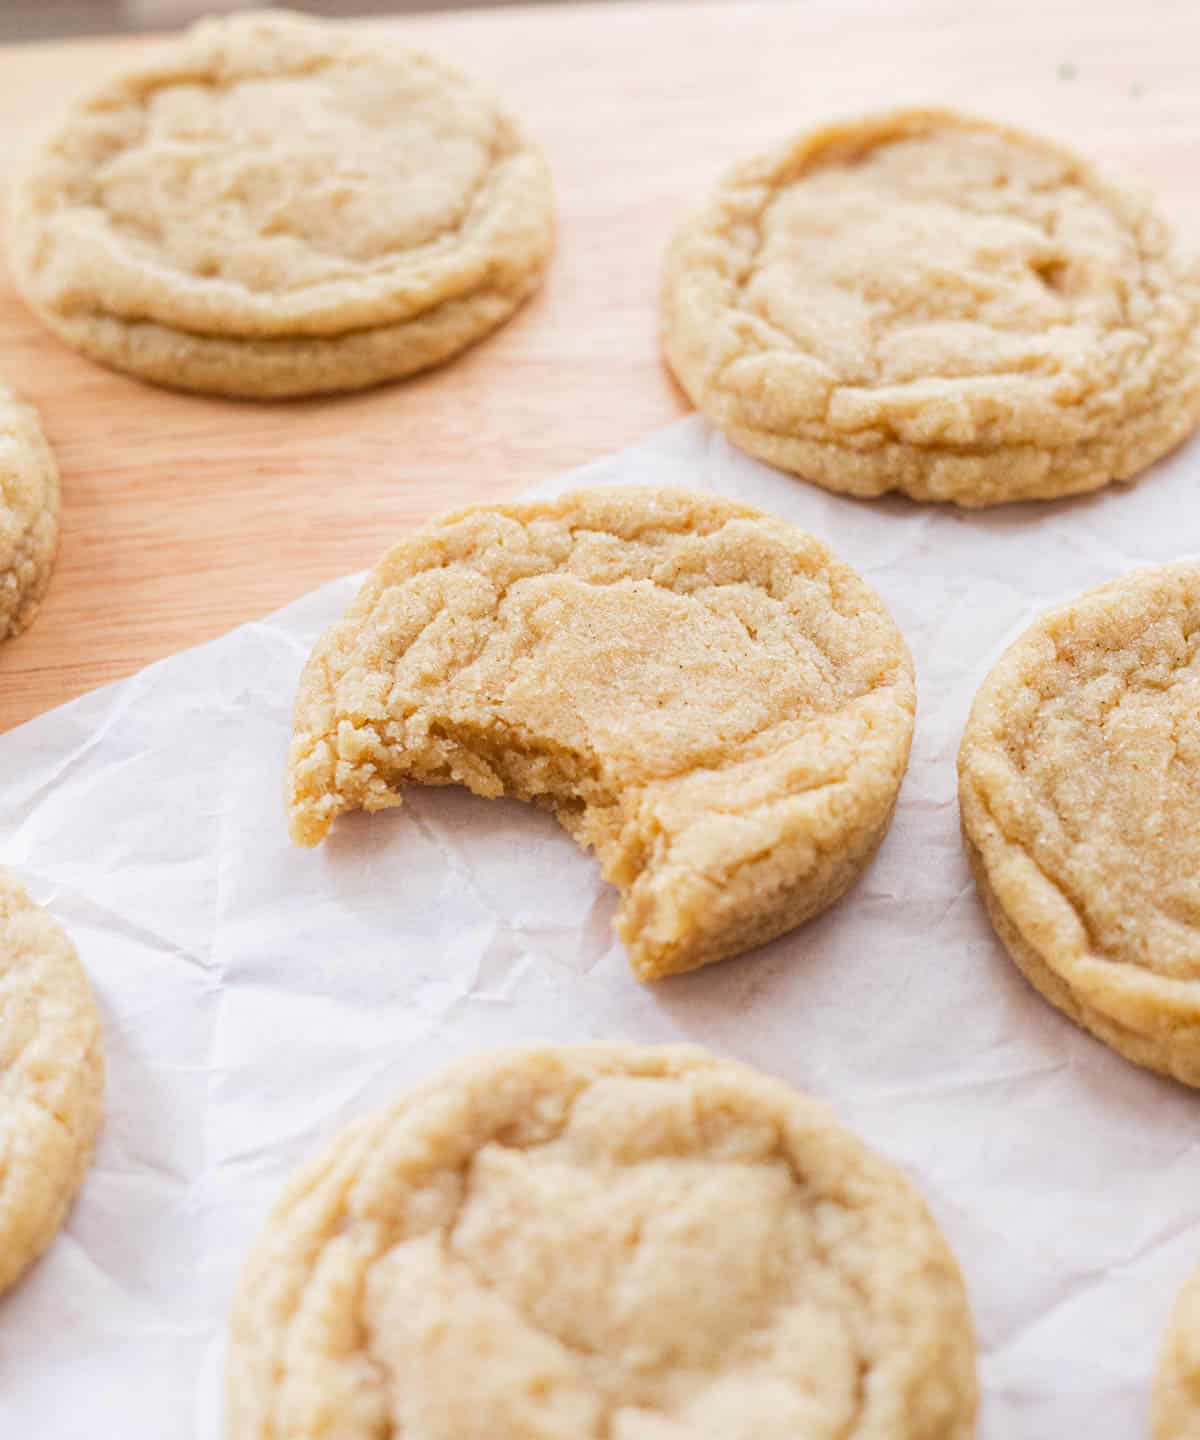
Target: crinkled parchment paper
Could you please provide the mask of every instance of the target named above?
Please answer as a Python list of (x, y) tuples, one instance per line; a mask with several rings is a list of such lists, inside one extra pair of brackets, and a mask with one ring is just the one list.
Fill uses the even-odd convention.
[(312, 641), (354, 593), (351, 579), (330, 585), (274, 616), (77, 701), (0, 738), (0, 856), (70, 930), (100, 992), (109, 1058), (108, 1117), (96, 1163), (68, 1227), (40, 1265), (0, 1305), (0, 1435), (55, 1440), (219, 1440), (224, 1316), (240, 1259), (289, 1171), (344, 1123), (455, 1056), (498, 1043), (620, 1036), (646, 1041), (693, 1040), (759, 1065), (832, 1102), (843, 1119), (916, 1177), (964, 1265), (980, 1336), (984, 1440), (1128, 1440), (1144, 1432), (1148, 1386), (1163, 1326), (1178, 1285), (1200, 1257), (1200, 1096), (1133, 1068), (1063, 1020), (1028, 989), (995, 941), (970, 882), (958, 835), (954, 754), (974, 690), (1005, 644), (1046, 607), (1134, 566), (1200, 550), (1200, 441), (1139, 483), (1082, 500), (968, 515), (891, 500), (866, 504), (833, 496), (747, 460), (693, 419), (545, 489), (632, 482), (707, 487), (771, 510), (821, 535), (880, 590), (912, 644), (920, 704), (913, 758), (890, 836), (862, 882), (828, 915), (757, 953), (646, 990), (636, 985), (610, 929), (615, 899), (586, 856), (543, 813), (450, 790), (413, 790), (401, 811), (343, 821), (320, 851), (293, 850), (286, 838), (280, 778), (297, 675)]

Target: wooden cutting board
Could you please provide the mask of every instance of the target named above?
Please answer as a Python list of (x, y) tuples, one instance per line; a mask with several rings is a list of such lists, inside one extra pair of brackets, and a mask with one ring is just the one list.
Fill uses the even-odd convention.
[[(0, 730), (276, 607), (335, 575), (367, 566), (399, 534), (441, 508), (513, 493), (544, 476), (624, 446), (684, 413), (685, 405), (657, 358), (655, 303), (659, 257), (674, 224), (731, 161), (824, 118), (904, 103), (944, 102), (1051, 133), (1156, 188), (1166, 209), (1200, 239), (1200, 5), (1193, 0), (1019, 0), (968, 6), (957, 0), (800, 0), (796, 3), (608, 4), (467, 12), (394, 21), (395, 34), (442, 53), (496, 88), (544, 142), (555, 175), (560, 221), (560, 247), (544, 291), (495, 337), (435, 374), (352, 398), (272, 405), (203, 400), (143, 386), (76, 357), (33, 320), (0, 272), (0, 373), (39, 406), (64, 472), (63, 546), (49, 597), (33, 630), (0, 648)], [(146, 42), (113, 42), (0, 49), (0, 166), (7, 167), (32, 129)]]

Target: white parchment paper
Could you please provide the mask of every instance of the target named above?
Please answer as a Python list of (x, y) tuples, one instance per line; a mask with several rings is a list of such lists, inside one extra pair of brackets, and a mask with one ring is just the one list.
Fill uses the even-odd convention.
[(632, 450), (543, 487), (547, 493), (586, 483), (671, 483), (733, 494), (818, 532), (882, 592), (914, 650), (920, 695), (916, 743), (891, 834), (863, 881), (828, 915), (756, 953), (646, 990), (635, 983), (610, 929), (615, 902), (592, 862), (543, 813), (450, 790), (412, 790), (402, 811), (344, 820), (316, 853), (289, 847), (280, 795), (295, 679), (313, 639), (344, 608), (356, 585), (338, 581), (272, 617), (77, 701), (0, 738), (0, 857), (72, 932), (103, 1004), (109, 1067), (107, 1121), (96, 1162), (68, 1227), (40, 1265), (0, 1305), (0, 1437), (219, 1440), (224, 1316), (240, 1259), (287, 1174), (347, 1121), (453, 1057), (499, 1043), (620, 1036), (650, 1042), (689, 1039), (776, 1072), (832, 1102), (844, 1120), (916, 1177), (962, 1262), (979, 1328), (983, 1440), (1128, 1440), (1144, 1433), (1148, 1389), (1163, 1325), (1179, 1284), (1200, 1257), (1200, 1096), (1135, 1069), (1064, 1021), (1025, 986), (992, 934), (969, 879), (957, 831), (954, 754), (974, 690), (1005, 644), (1047, 606), (1135, 566), (1200, 551), (1200, 443), (1179, 453), (1136, 486), (1072, 502), (969, 515), (892, 500), (866, 504), (832, 496), (747, 460), (693, 419)]

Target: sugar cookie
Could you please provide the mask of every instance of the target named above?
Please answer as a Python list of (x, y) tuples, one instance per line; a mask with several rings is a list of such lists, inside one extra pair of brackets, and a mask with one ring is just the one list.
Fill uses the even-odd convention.
[(992, 921), (1016, 963), (1043, 996), (1127, 1058), (1195, 1086), (1200, 1085), (1200, 602), (1200, 563), (1182, 562), (1134, 572), (1042, 617), (1006, 651), (979, 691), (963, 738), (959, 759), (961, 818), (968, 851)]
[(669, 364), (695, 404), (740, 447), (834, 491), (867, 497), (898, 489), (920, 500), (949, 500), (967, 506), (1068, 495), (1131, 477), (1184, 438), (1200, 420), (1200, 288), (1195, 262), (1182, 257), (1165, 225), (1139, 194), (1104, 178), (1061, 147), (1017, 131), (943, 111), (917, 109), (819, 129), (732, 171), (702, 214), (682, 228), (667, 257), (663, 290), (663, 339)]
[(104, 1072), (100, 1022), (90, 987), (69, 938), (46, 912), (32, 903), (17, 882), (0, 871), (0, 1292), (10, 1287), (50, 1243), (63, 1222), (88, 1167), (101, 1118)]
[(552, 200), (546, 163), (518, 125), (475, 85), (429, 56), (399, 48), (382, 33), (271, 11), (205, 21), (74, 107), (30, 160), (11, 200), (10, 251), (15, 278), (26, 299), (59, 336), (93, 358), (165, 385), (237, 396), (279, 397), (358, 388), (435, 365), (500, 325), (537, 285), (552, 247)]
[(815, 1103), (757, 1072), (689, 1047), (585, 1046), (489, 1054), (448, 1071), (351, 1128), (300, 1171), (276, 1206), (244, 1270), (233, 1312), (228, 1365), (228, 1440), (337, 1434), (347, 1440), (395, 1434), (442, 1440), (485, 1434), (492, 1440), (869, 1440), (969, 1440), (976, 1404), (973, 1337), (962, 1280), (952, 1255), (911, 1184)]
[(876, 594), (817, 539), (775, 518), (709, 494), (625, 488), (577, 492), (550, 502), (475, 508), (444, 517), (395, 547), (370, 576), (347, 616), (320, 640), (302, 676), (287, 777), (292, 838), (315, 845), (342, 811), (396, 806), (405, 783), (463, 784), (482, 796), (509, 795), (548, 806), (577, 841), (596, 850), (606, 877), (623, 892), (618, 928), (639, 978), (651, 979), (725, 958), (775, 937), (832, 904), (860, 873), (887, 830), (909, 752), (915, 703), (911, 660), (899, 631)]

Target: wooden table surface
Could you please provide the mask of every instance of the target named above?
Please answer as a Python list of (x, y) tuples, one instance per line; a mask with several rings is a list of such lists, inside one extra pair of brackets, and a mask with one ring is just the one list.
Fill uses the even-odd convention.
[[(0, 374), (39, 406), (64, 474), (63, 540), (56, 574), (39, 620), (25, 636), (0, 646), (0, 729), (272, 609), (332, 577), (370, 564), (394, 538), (440, 508), (509, 494), (539, 479), (631, 443), (685, 411), (657, 356), (655, 302), (659, 257), (674, 224), (730, 162), (823, 118), (904, 103), (944, 102), (1052, 133), (1157, 189), (1166, 210), (1200, 239), (1200, 4), (1192, 0), (991, 0), (799, 0), (793, 3), (603, 4), (420, 16), (394, 22), (399, 36), (441, 52), (498, 89), (543, 141), (554, 173), (560, 217), (560, 245), (543, 292), (494, 337), (434, 374), (351, 398), (271, 405), (205, 400), (144, 386), (80, 359), (38, 326), (0, 273)], [(0, 50), (0, 167), (8, 164), (35, 124), (145, 43), (128, 40)]]

